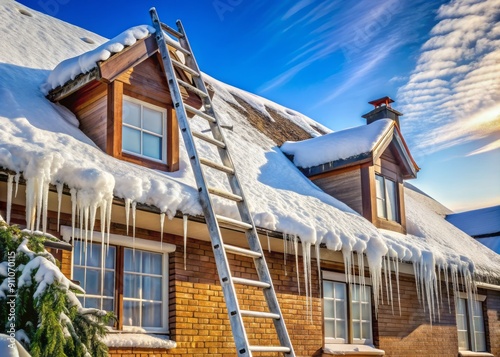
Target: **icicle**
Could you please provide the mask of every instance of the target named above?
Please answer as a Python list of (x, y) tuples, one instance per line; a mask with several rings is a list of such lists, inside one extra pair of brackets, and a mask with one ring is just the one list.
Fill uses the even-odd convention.
[(92, 204), (89, 209), (90, 209), (90, 241), (91, 245), (93, 241), (93, 235), (95, 224), (97, 210), (97, 206), (96, 204)]
[(163, 246), (163, 236), (164, 228), (165, 214), (166, 213), (162, 212), (160, 214), (160, 247), (161, 251), (163, 249), (162, 244)]
[(417, 262), (413, 262), (413, 266), (415, 279), (416, 286), (417, 298), (420, 306), (421, 305), (422, 305), (421, 295), (420, 288), (420, 277), (419, 270), (420, 272), (419, 263)]
[(184, 270), (188, 269), (187, 268), (187, 233), (188, 221), (188, 217), (187, 215), (183, 215), (183, 231), (184, 255)]
[(28, 179), (26, 182), (26, 220), (27, 228), (33, 230), (34, 228), (35, 208), (34, 203), (36, 198), (36, 194), (34, 180), (36, 179)]
[(63, 188), (63, 184), (61, 183), (57, 183), (56, 186), (58, 198), (58, 203), (57, 222), (57, 226), (56, 228), (59, 233), (60, 219), (60, 215), (62, 199)]
[(20, 172), (16, 173), (15, 177), (15, 181), (16, 185), (15, 188), (15, 192), (14, 197), (17, 197), (18, 189), (19, 185), (20, 173), (18, 173)]
[(136, 222), (136, 210), (137, 202), (133, 201), (135, 202), (132, 202), (132, 216), (133, 234), (133, 238), (135, 242), (135, 238)]
[(42, 213), (43, 211), (42, 218), (42, 230), (45, 235), (47, 228), (48, 203), (49, 186), (48, 182), (44, 182), (43, 186)]
[[(301, 295), (300, 282), (299, 262), (298, 255), (298, 237), (297, 235), (293, 235), (292, 237), (293, 241), (293, 245), (295, 254), (296, 272), (297, 278), (298, 292), (299, 296)], [(306, 294), (306, 298), (307, 300), (307, 296)]]
[[(316, 257), (318, 276), (318, 281), (322, 282), (321, 281), (321, 273), (320, 254), (320, 243), (318, 242), (316, 242), (315, 249), (316, 253)], [(322, 285), (320, 282), (319, 287), (319, 296), (322, 296)]]
[(283, 233), (283, 237), (284, 251), (284, 275), (287, 276), (287, 234), (285, 233)]
[(6, 206), (7, 204), (6, 211), (6, 220), (7, 224), (10, 224), (11, 213), (12, 201), (13, 181), (14, 175), (9, 174), (8, 176), (7, 185), (7, 201)]
[(107, 216), (107, 222), (106, 220), (107, 226), (107, 234), (106, 238), (107, 242), (106, 241), (107, 248), (107, 253), (106, 251), (107, 255), (109, 251), (109, 246), (110, 234), (111, 226), (112, 210), (113, 198), (111, 195), (106, 201), (106, 206), (107, 206), (106, 210)]
[(127, 198), (126, 197), (124, 201), (125, 205), (126, 224), (126, 228), (127, 236), (129, 233), (129, 217), (130, 213), (131, 199)]
[(401, 310), (400, 290), (399, 279), (399, 263), (397, 259), (394, 259), (394, 268), (396, 277), (397, 293), (398, 303), (399, 313), (400, 317), (402, 313)]
[(312, 321), (312, 295), (311, 297), (312, 290), (310, 285), (311, 281), (311, 244), (302, 242), (303, 266), (304, 264), (304, 282), (305, 288), (306, 304), (307, 314), (308, 320)]
[[(72, 239), (75, 239), (75, 233), (76, 215), (76, 209), (77, 205), (76, 194), (76, 190), (73, 188), (71, 188), (70, 191), (72, 207)], [(80, 251), (82, 250), (81, 248)]]
[(42, 183), (40, 178), (36, 178), (35, 180), (36, 202), (36, 230), (39, 231), (40, 229), (41, 214), (42, 210), (43, 198), (43, 180)]
[(268, 232), (266, 232), (268, 247), (268, 252), (271, 253), (271, 249), (270, 238)]

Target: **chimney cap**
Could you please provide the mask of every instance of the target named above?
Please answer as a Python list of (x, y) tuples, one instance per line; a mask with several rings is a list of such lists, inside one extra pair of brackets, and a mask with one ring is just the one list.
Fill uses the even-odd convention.
[(387, 96), (381, 98), (368, 102), (368, 103), (373, 105), (376, 108), (382, 106), (384, 103), (386, 107), (391, 107), (391, 105), (390, 104), (394, 102), (394, 100)]

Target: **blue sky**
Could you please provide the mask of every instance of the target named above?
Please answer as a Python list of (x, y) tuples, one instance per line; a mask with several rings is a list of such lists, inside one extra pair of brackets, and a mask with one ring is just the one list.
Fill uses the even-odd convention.
[(500, 204), (500, 4), (499, 0), (413, 1), (388, 0), (272, 1), (257, 0), (155, 1), (134, 1), (20, 0), (24, 5), (111, 38), (133, 25), (150, 24), (149, 8), (155, 5), (162, 21), (172, 26), (178, 18), (182, 20), (201, 69), (217, 79), (299, 111), (336, 131), (365, 123), (361, 116), (371, 109), (367, 101), (388, 95), (397, 101), (393, 106), (405, 114), (401, 119), (402, 132), (421, 170), (417, 179), (411, 182), (450, 208), (457, 211)]

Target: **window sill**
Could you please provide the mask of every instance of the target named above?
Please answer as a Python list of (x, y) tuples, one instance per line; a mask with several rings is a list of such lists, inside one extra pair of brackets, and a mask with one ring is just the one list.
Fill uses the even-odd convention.
[(110, 348), (125, 348), (129, 347), (140, 348), (169, 349), (176, 348), (176, 342), (171, 340), (165, 335), (137, 333), (108, 332), (107, 336), (103, 338), (103, 342)]
[(459, 351), (459, 356), (464, 357), (494, 357), (494, 355), (490, 353), (486, 352), (481, 352), (463, 351)]
[(385, 351), (375, 348), (369, 345), (351, 344), (327, 344), (323, 349), (323, 356), (337, 355), (338, 356), (385, 356)]

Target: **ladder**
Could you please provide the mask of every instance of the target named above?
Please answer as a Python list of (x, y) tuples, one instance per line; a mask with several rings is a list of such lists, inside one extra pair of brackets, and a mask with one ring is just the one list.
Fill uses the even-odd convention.
[[(151, 8), (150, 13), (155, 31), (155, 35), (180, 128), (196, 181), (200, 200), (209, 232), (216, 263), (238, 356), (251, 357), (253, 352), (269, 352), (284, 353), (285, 356), (294, 357), (295, 355), (283, 318), (255, 226), (229, 153), (229, 149), (223, 136), (219, 122), (181, 22), (177, 21), (178, 31), (160, 22), (155, 8)], [(252, 317), (272, 319), (280, 344), (279, 346), (270, 346), (250, 345), (245, 329), (243, 317)], [(261, 288), (268, 306), (268, 312), (245, 310), (240, 309), (234, 284)], [(226, 252), (253, 258), (258, 278), (254, 280), (232, 276)], [(235, 219), (216, 214), (213, 207), (211, 198), (212, 194), (236, 202), (241, 219)], [(224, 243), (219, 225), (244, 232), (248, 241), (248, 249)], [(231, 191), (208, 186), (204, 174), (205, 167), (225, 173), (227, 177)], [(222, 164), (199, 156), (195, 143), (194, 137), (217, 147)], [(188, 119), (188, 113), (208, 121), (212, 135), (191, 131)], [(202, 99), (203, 111), (184, 103), (179, 86), (197, 95)], [(171, 57), (167, 45), (184, 54), (185, 64)], [(173, 67), (192, 75), (194, 86), (179, 77)]]

